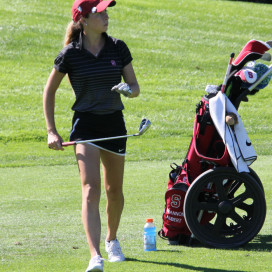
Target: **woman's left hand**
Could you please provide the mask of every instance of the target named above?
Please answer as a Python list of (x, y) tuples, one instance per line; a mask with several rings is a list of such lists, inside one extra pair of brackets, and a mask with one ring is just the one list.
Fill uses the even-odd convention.
[(132, 93), (132, 91), (130, 87), (127, 83), (119, 83), (119, 84), (114, 86), (111, 90), (111, 91), (115, 91), (125, 96), (126, 97), (130, 97), (130, 96)]

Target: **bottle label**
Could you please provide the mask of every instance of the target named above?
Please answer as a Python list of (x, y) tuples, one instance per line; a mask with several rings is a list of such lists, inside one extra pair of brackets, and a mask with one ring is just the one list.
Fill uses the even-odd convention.
[(144, 250), (149, 251), (157, 250), (156, 249), (156, 235), (144, 235)]

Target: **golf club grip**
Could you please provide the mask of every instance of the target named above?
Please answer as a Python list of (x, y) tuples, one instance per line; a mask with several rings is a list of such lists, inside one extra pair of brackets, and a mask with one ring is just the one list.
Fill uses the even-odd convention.
[(76, 143), (76, 141), (72, 141), (68, 142), (64, 142), (63, 141), (62, 146), (69, 146), (77, 144)]

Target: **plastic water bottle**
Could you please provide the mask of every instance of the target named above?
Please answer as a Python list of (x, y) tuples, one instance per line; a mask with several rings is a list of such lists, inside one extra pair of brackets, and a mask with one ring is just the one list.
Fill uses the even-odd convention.
[(156, 251), (156, 229), (154, 224), (153, 223), (153, 219), (149, 218), (150, 219), (146, 219), (146, 223), (144, 226), (144, 250), (147, 251)]

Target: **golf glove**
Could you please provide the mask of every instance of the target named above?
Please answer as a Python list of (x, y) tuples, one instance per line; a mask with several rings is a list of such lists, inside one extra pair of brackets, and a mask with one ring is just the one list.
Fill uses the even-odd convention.
[(118, 85), (114, 86), (111, 90), (111, 91), (115, 91), (125, 96), (126, 97), (130, 97), (130, 96), (132, 92), (131, 88), (130, 87), (127, 83), (119, 83)]

